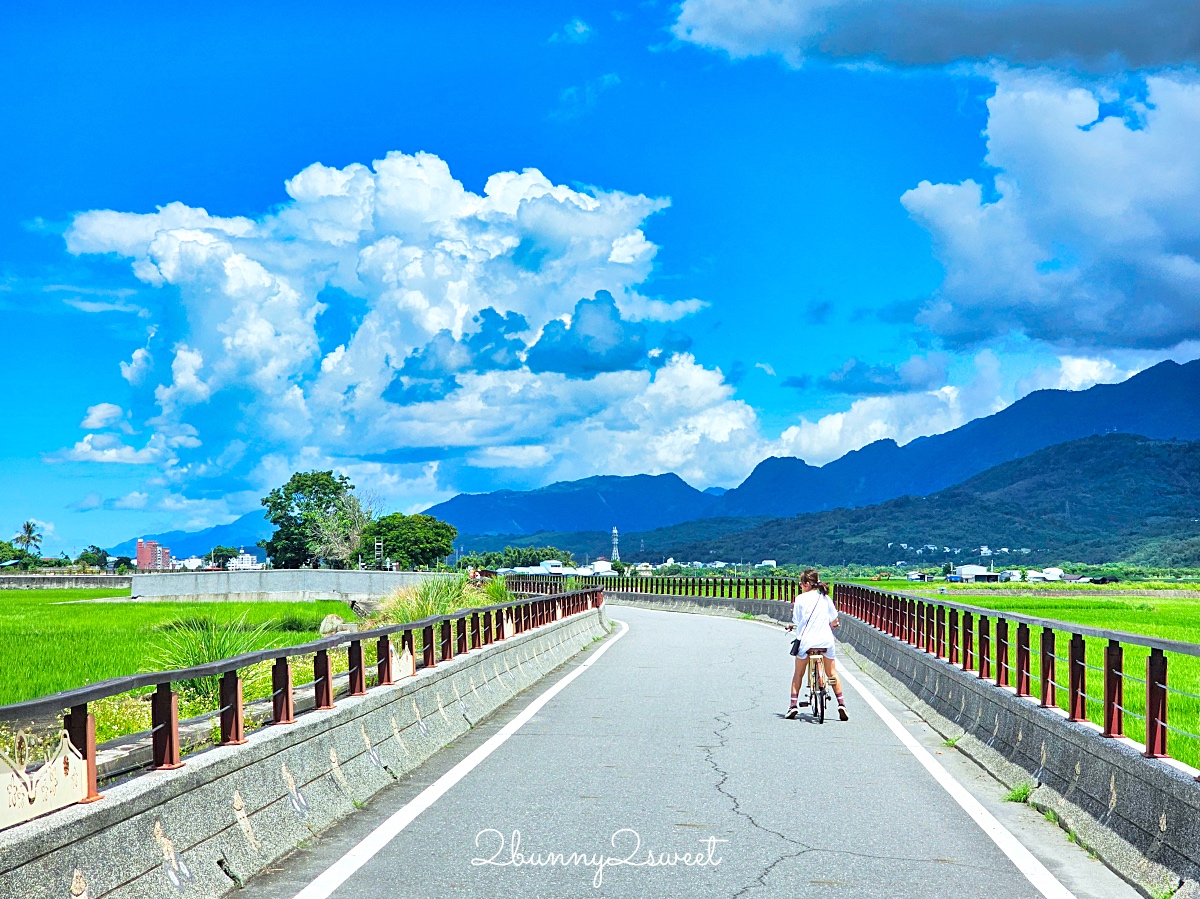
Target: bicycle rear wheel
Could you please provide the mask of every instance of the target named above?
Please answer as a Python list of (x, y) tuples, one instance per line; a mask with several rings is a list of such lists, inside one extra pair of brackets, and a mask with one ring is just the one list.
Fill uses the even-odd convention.
[(819, 678), (819, 662), (814, 658), (810, 658), (809, 684), (811, 705), (813, 717), (818, 723), (823, 723), (824, 719), (825, 702), (824, 689)]

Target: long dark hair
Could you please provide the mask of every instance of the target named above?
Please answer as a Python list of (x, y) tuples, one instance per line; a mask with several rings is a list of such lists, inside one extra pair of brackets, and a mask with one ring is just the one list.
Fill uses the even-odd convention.
[(816, 589), (823, 594), (829, 596), (829, 591), (828, 584), (821, 582), (819, 574), (816, 569), (810, 568), (802, 572), (800, 580), (802, 589), (806, 586), (810, 586)]

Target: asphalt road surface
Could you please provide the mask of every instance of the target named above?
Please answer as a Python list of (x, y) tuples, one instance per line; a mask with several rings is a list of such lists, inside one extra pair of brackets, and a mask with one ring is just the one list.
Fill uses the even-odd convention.
[[(1123, 899), (1139, 895), (1025, 805), (1001, 802), (1006, 789), (952, 748), (873, 680), (843, 659), (841, 664), (875, 702), (846, 687), (850, 722), (784, 719), (792, 663), (783, 631), (750, 621), (609, 606), (609, 615), (623, 624), (609, 638), (521, 697), (347, 820), (240, 891), (245, 899), (374, 899), (378, 897), (639, 897), (886, 897), (890, 899), (1069, 896)], [(514, 733), (446, 790), (427, 789), (507, 726)], [(592, 662), (530, 716), (529, 706), (591, 658)], [(984, 811), (973, 816), (952, 794), (957, 790)], [(397, 818), (412, 818), (397, 832)]]

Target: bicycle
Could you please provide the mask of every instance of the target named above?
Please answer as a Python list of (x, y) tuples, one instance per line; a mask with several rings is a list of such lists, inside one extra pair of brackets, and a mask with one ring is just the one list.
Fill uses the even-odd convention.
[(809, 670), (809, 680), (810, 702), (814, 719), (819, 723), (824, 723), (827, 698), (826, 691), (826, 685), (821, 675), (822, 659), (826, 656), (827, 649), (823, 647), (814, 647), (807, 651)]

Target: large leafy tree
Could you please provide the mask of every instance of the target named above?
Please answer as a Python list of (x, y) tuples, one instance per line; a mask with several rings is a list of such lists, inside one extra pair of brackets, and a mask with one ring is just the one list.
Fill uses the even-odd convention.
[(394, 513), (375, 520), (365, 527), (363, 532), (362, 547), (363, 556), (374, 560), (375, 537), (381, 537), (383, 541), (383, 555), (407, 569), (435, 566), (453, 552), (453, 543), (458, 531), (451, 525), (432, 516), (420, 514), (408, 515)]
[(354, 487), (346, 476), (327, 471), (295, 472), (286, 484), (271, 491), (261, 502), (267, 509), (267, 517), (277, 529), (271, 538), (259, 543), (267, 552), (274, 566), (278, 568), (297, 568), (310, 564), (316, 557), (310, 546), (310, 537), (313, 525), (319, 516), (329, 515), (339, 502)]
[(219, 545), (209, 551), (205, 557), (211, 560), (214, 565), (224, 568), (228, 561), (235, 558), (239, 555), (239, 550), (234, 547)]
[(107, 551), (95, 545), (91, 545), (81, 552), (76, 560), (77, 564), (102, 568), (106, 568), (108, 561), (108, 555)]
[(29, 520), (22, 523), (20, 530), (13, 540), (14, 544), (29, 553), (37, 553), (40, 549), (43, 536), (36, 522)]

